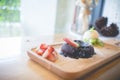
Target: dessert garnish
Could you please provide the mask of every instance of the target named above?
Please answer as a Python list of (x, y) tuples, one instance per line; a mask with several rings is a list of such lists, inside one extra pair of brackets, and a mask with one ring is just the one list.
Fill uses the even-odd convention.
[(68, 38), (64, 38), (62, 39), (70, 45), (74, 47), (79, 47), (80, 45), (72, 40), (71, 40)]
[(104, 46), (104, 43), (99, 39), (99, 35), (98, 32), (93, 28), (95, 27), (92, 28), (84, 33), (83, 37), (83, 41), (87, 42), (95, 46)]
[(50, 61), (55, 62), (57, 59), (58, 58), (56, 50), (55, 51), (54, 47), (51, 46), (44, 43), (40, 44), (41, 45), (37, 48), (34, 48), (31, 50), (40, 56), (44, 58), (49, 60)]

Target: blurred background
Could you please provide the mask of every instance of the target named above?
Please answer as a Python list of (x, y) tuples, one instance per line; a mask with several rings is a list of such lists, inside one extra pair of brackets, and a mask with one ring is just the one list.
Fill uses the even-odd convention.
[[(69, 33), (71, 30), (72, 32), (71, 28), (72, 26), (75, 13), (76, 0), (0, 0), (0, 37), (5, 37), (24, 36), (35, 36), (46, 35), (50, 35), (62, 33)], [(120, 13), (119, 9), (120, 1), (118, 0), (97, 0), (99, 1), (97, 6), (92, 9), (92, 11), (90, 21), (91, 24), (94, 24), (95, 21), (98, 17), (103, 16), (110, 18), (108, 23), (114, 22), (115, 23), (120, 27)]]

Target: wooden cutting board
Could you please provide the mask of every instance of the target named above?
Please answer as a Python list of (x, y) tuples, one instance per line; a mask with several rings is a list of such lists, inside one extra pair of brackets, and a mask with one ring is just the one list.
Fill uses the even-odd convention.
[(94, 47), (96, 54), (90, 58), (83, 58), (75, 59), (67, 57), (65, 57), (59, 54), (60, 53), (61, 45), (55, 46), (54, 46), (58, 53), (58, 60), (55, 62), (51, 62), (46, 59), (43, 58), (35, 53), (31, 50), (30, 50), (27, 52), (29, 57), (33, 60), (37, 62), (41, 65), (48, 69), (49, 70), (62, 77), (62, 78), (69, 79), (73, 79), (78, 78), (95, 69), (110, 61), (115, 59), (116, 57), (120, 56), (120, 47), (118, 46), (106, 43), (105, 43), (104, 47)]

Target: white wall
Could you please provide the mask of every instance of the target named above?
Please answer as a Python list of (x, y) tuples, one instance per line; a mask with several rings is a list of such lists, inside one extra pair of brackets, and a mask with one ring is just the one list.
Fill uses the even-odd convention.
[(50, 34), (48, 35), (53, 35), (54, 33), (55, 20), (56, 16), (56, 12), (57, 0), (21, 0), (21, 22), (24, 32), (25, 35), (28, 36), (35, 36), (46, 35)]
[(108, 25), (112, 23), (117, 23), (117, 24), (119, 27), (120, 29), (120, 9), (119, 11), (120, 1), (118, 0), (105, 0), (105, 3), (103, 11), (103, 16), (108, 17)]

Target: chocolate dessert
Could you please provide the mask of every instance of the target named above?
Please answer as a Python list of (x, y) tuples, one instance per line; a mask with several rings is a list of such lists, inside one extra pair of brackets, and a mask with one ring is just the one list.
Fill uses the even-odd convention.
[(95, 23), (96, 27), (95, 27), (98, 32), (102, 35), (108, 37), (114, 37), (118, 35), (119, 33), (119, 29), (117, 25), (118, 24), (112, 23), (111, 22), (110, 26), (107, 26), (108, 18), (106, 17), (101, 17), (97, 19)]
[(102, 35), (107, 36), (113, 37), (118, 35), (119, 34), (119, 30), (116, 24), (112, 23), (113, 24), (109, 24), (111, 25), (107, 27), (103, 27), (100, 32), (101, 32)]
[(91, 57), (95, 54), (94, 49), (89, 43), (84, 42), (80, 40), (75, 40), (73, 41), (80, 45), (79, 47), (75, 47), (71, 45), (68, 43), (64, 43), (61, 48), (61, 54), (65, 56), (65, 57), (69, 57), (77, 59), (80, 58), (87, 58)]
[(102, 29), (102, 28), (107, 26), (108, 20), (108, 18), (106, 17), (101, 17), (97, 19), (95, 23), (96, 27), (98, 31)]

